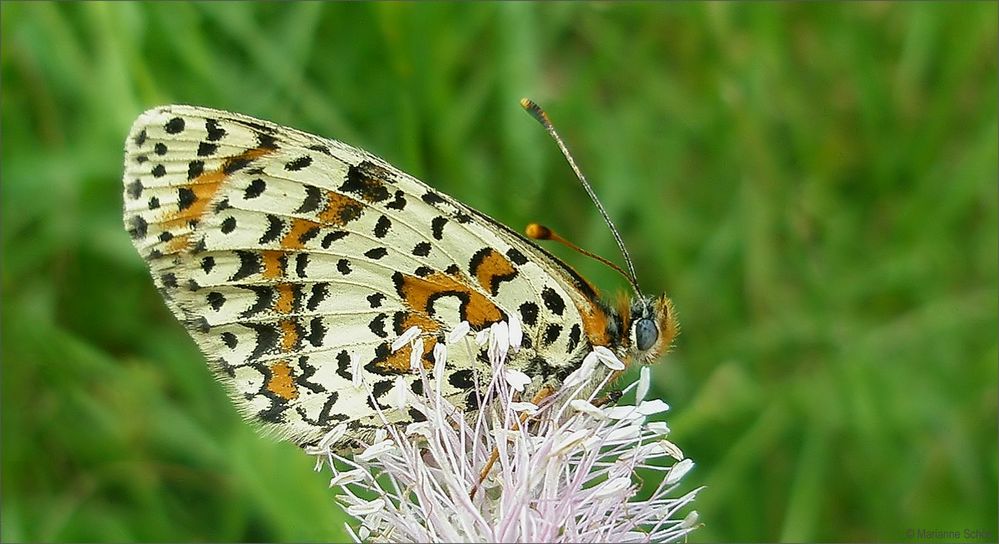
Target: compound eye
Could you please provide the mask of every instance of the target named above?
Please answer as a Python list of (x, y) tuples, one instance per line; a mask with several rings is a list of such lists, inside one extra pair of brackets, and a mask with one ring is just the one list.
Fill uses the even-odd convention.
[(659, 333), (657, 326), (652, 319), (646, 318), (641, 318), (635, 324), (635, 337), (638, 350), (643, 352), (652, 348), (658, 339)]

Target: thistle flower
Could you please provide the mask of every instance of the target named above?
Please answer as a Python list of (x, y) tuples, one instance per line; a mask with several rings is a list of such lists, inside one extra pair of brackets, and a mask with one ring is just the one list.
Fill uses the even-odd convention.
[[(508, 352), (518, 350), (522, 335), (518, 322), (499, 323), (477, 335), (476, 342), (487, 347), (493, 369), (482, 409), (469, 417), (439, 394), (448, 347), (439, 343), (434, 350), (435, 366), (420, 396), (401, 384), (392, 394), (394, 404), (418, 409), (428, 419), (402, 429), (388, 425), (377, 432), (368, 447), (350, 459), (329, 449), (347, 430), (338, 426), (310, 453), (317, 456), (317, 471), (327, 465), (334, 474), (329, 484), (343, 490), (337, 498), (358, 524), (346, 526), (354, 541), (473, 542), (651, 542), (679, 541), (697, 526), (697, 512), (679, 514), (700, 489), (671, 499), (680, 478), (694, 466), (666, 437), (670, 429), (662, 422), (647, 422), (648, 417), (669, 409), (661, 399), (645, 400), (649, 387), (649, 368), (643, 368), (639, 379), (623, 391), (636, 390), (636, 405), (599, 408), (590, 401), (610, 380), (610, 371), (625, 367), (608, 349), (597, 347), (554, 395), (537, 405), (517, 399), (531, 378), (505, 365)], [(469, 341), (467, 327), (458, 327), (447, 341), (451, 346)], [(496, 449), (499, 459), (479, 488), (480, 472)], [(642, 486), (653, 489), (648, 499), (636, 499)], [(417, 335), (404, 333), (405, 341), (419, 342)]]

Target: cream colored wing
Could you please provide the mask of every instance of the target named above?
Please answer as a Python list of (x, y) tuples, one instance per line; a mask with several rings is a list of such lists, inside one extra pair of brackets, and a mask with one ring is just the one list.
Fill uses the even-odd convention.
[[(372, 403), (377, 402), (391, 422), (410, 422), (421, 416), (413, 410), (393, 410), (383, 401), (399, 375), (414, 389), (423, 385), (410, 366), (410, 344), (394, 352), (390, 344), (413, 325), (422, 331), (424, 352), (413, 357), (429, 369), (434, 345), (463, 320), (476, 331), (512, 317), (524, 323), (528, 343), (515, 362), (542, 382), (560, 379), (574, 368), (590, 343), (600, 343), (607, 324), (589, 285), (556, 259), (504, 226), (432, 189), (368, 153), (338, 142), (237, 114), (191, 106), (167, 106), (146, 111), (136, 120), (126, 142), (124, 223), (171, 310), (190, 332), (243, 413), (284, 437), (303, 445), (316, 440), (341, 420), (356, 430), (381, 425)], [(446, 397), (469, 409), (477, 394), (473, 377), (489, 371), (477, 349), (452, 351), (448, 359)]]

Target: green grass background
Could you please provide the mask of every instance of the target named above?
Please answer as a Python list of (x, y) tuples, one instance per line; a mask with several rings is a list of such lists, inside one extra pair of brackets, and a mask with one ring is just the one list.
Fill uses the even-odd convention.
[[(628, 242), (645, 289), (672, 295), (683, 327), (674, 351), (654, 368), (655, 391), (671, 404), (672, 439), (698, 464), (685, 484), (707, 486), (695, 504), (705, 525), (691, 541), (907, 541), (907, 530), (997, 530), (997, 9), (995, 3), (663, 4), (67, 4), (3, 2), (2, 7), (2, 541), (343, 540), (343, 520), (326, 480), (295, 447), (259, 437), (235, 413), (185, 332), (167, 311), (120, 223), (122, 143), (130, 123), (144, 108), (165, 103), (192, 103), (252, 114), (361, 146), (513, 227), (540, 220), (585, 247), (617, 260), (615, 244), (551, 142), (517, 104), (527, 95), (546, 106)], [(625, 286), (612, 273), (580, 257), (559, 252), (609, 293)]]

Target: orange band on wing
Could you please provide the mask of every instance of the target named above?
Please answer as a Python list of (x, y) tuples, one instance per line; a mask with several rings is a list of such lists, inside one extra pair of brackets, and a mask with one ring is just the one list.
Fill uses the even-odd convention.
[(289, 352), (295, 349), (299, 340), (299, 329), (294, 319), (282, 319), (279, 323), (282, 332), (281, 347), (282, 351)]
[[(411, 370), (410, 361), (412, 353), (412, 344), (406, 344), (398, 350), (389, 354), (383, 358), (373, 362), (373, 365), (384, 374), (408, 374)], [(425, 370), (429, 370), (433, 368), (433, 363), (431, 355), (437, 342), (436, 338), (431, 337), (429, 338), (424, 338), (423, 351), (421, 358), (422, 365)]]
[(287, 362), (282, 360), (274, 363), (270, 366), (270, 376), (266, 384), (267, 390), (281, 398), (287, 401), (297, 398), (298, 393), (293, 380), (291, 368)]
[(321, 226), (321, 224), (311, 221), (303, 219), (295, 219), (291, 222), (291, 226), (287, 233), (282, 238), (280, 242), (281, 247), (285, 249), (300, 249), (305, 246), (304, 235), (313, 231), (317, 231)]
[(279, 313), (284, 314), (288, 314), (292, 312), (294, 308), (294, 300), (295, 296), (292, 283), (281, 283), (276, 285), (277, 296), (275, 304), (275, 310)]
[(324, 224), (340, 226), (341, 227), (358, 218), (362, 215), (364, 206), (362, 203), (352, 198), (333, 191), (326, 191), (325, 196), (325, 207), (316, 217)]
[(517, 276), (517, 271), (509, 260), (495, 249), (487, 247), (474, 254), (470, 262), (469, 269), (470, 274), (477, 280), (481, 287), (494, 296), (498, 295), (499, 284), (512, 279)]
[(399, 320), (396, 332), (401, 334), (411, 327), (415, 326), (425, 333), (437, 333), (440, 329), (440, 324), (424, 313), (420, 312), (405, 312), (401, 320)]
[[(260, 147), (248, 150), (239, 155), (227, 158), (218, 169), (203, 172), (186, 184), (177, 186), (178, 194), (178, 209), (169, 211), (156, 221), (164, 231), (178, 230), (201, 219), (210, 203), (226, 181), (230, 173), (226, 172), (238, 164), (240, 168), (249, 162), (273, 152), (273, 148)], [(184, 233), (177, 235), (169, 241), (165, 249), (167, 253), (175, 253), (188, 249), (191, 238), (189, 234)]]
[(434, 302), (439, 298), (453, 296), (460, 300), (460, 318), (468, 322), (474, 330), (480, 330), (505, 318), (503, 312), (486, 297), (457, 277), (437, 272), (432, 273), (423, 278), (397, 272), (393, 277), (398, 293), (410, 308), (428, 315), (434, 315)]
[(275, 279), (283, 277), (287, 263), (287, 254), (282, 251), (274, 250), (265, 250), (260, 252), (263, 265), (263, 272), (262, 274), (265, 279)]

